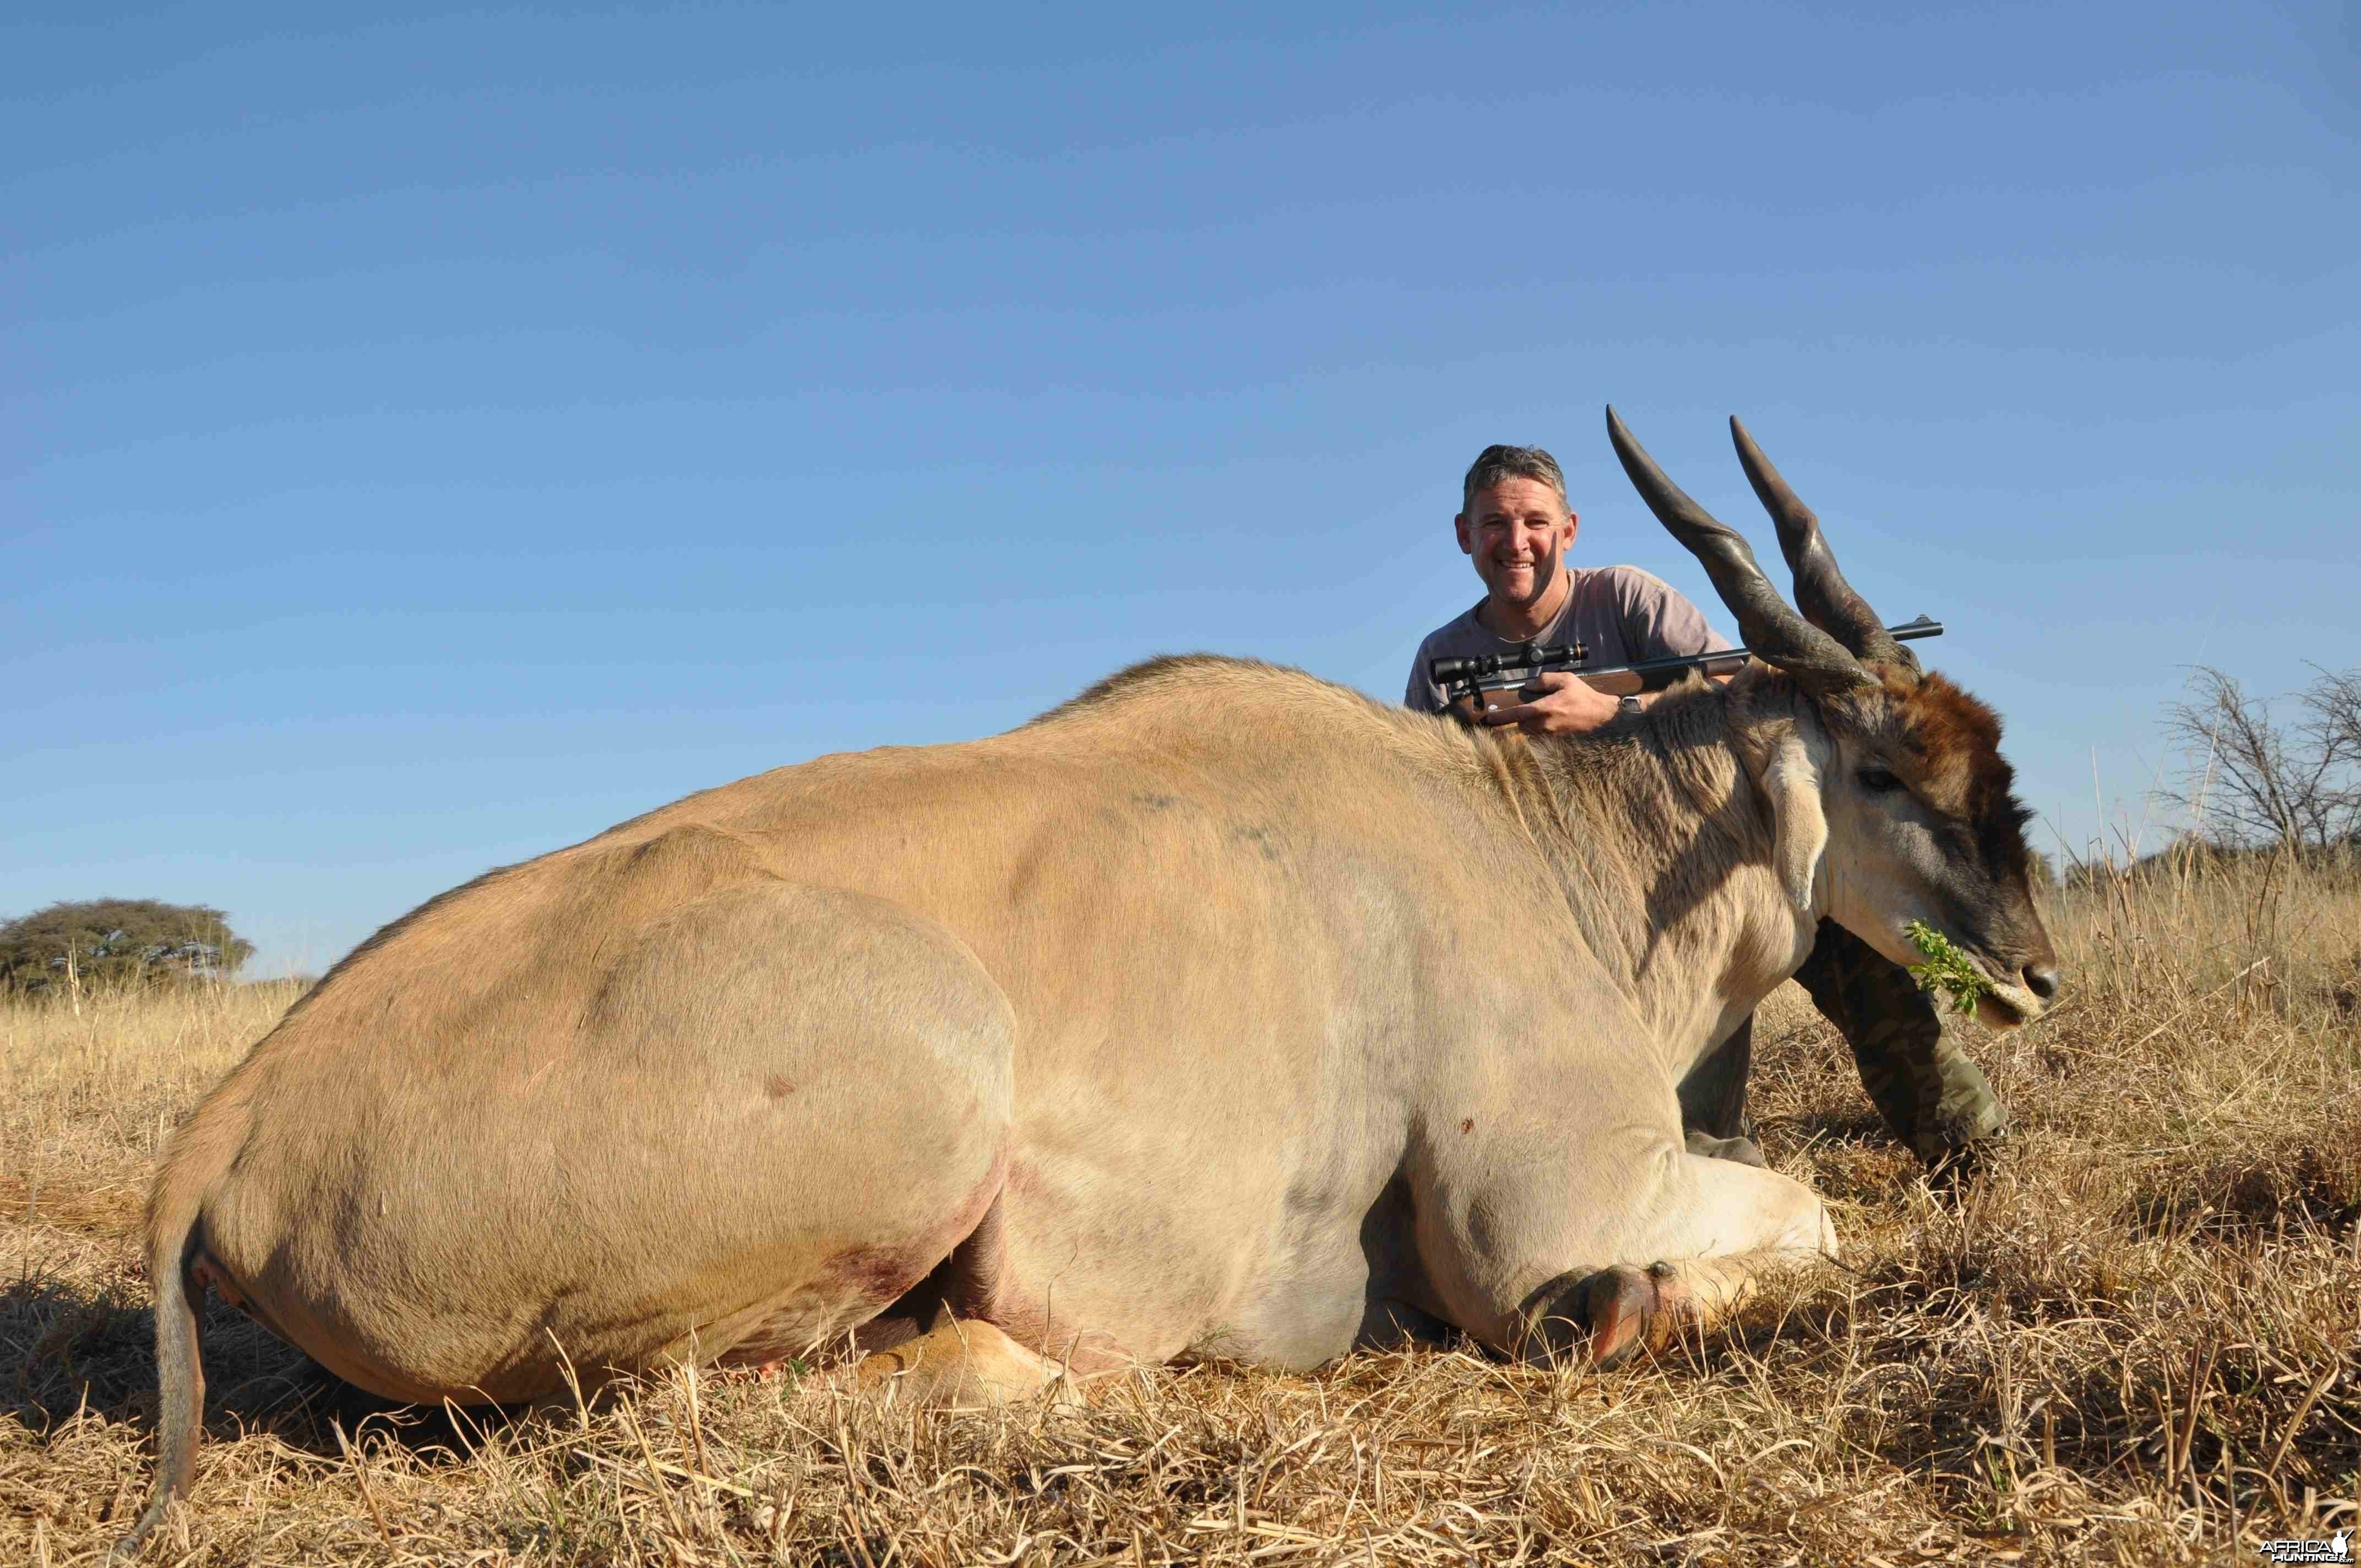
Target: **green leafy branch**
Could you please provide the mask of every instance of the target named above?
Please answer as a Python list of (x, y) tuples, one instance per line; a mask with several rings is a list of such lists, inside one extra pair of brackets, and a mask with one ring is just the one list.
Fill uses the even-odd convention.
[(1916, 919), (1905, 927), (1905, 937), (1927, 961), (1906, 968), (1922, 991), (1943, 991), (1949, 995), (1954, 1012), (1962, 1015), (1974, 1012), (1978, 999), (1994, 989), (1965, 954), (1939, 932)]

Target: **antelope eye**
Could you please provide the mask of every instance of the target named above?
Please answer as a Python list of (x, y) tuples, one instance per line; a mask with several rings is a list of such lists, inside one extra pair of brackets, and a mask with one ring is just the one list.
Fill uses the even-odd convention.
[(1900, 780), (1890, 771), (1876, 767), (1864, 767), (1858, 772), (1857, 778), (1863, 790), (1872, 794), (1888, 793), (1902, 788)]

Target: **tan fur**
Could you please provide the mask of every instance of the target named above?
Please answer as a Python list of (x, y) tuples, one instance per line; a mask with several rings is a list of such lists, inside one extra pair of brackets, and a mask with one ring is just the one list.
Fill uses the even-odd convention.
[[(172, 1141), (150, 1208), (154, 1258), (188, 1260), (344, 1378), (396, 1398), (512, 1401), (674, 1360), (763, 1362), (864, 1332), (961, 1399), (983, 1385), (1041, 1386), (1039, 1356), (1081, 1368), (1202, 1353), (1305, 1367), (1423, 1314), (1515, 1350), (1536, 1310), (1601, 1268), (1675, 1258), (1813, 1253), (1834, 1243), (1819, 1201), (1784, 1176), (1686, 1153), (1674, 1085), (1802, 959), (1835, 882), (1801, 839), (1782, 867), (1763, 772), (1784, 747), (1786, 789), (1851, 745), (1908, 747), (1931, 791), (1983, 767), (1981, 736), (1947, 697), (1878, 692), (1827, 720), (1784, 678), (1756, 666), (1727, 690), (1697, 683), (1591, 739), (1536, 743), (1401, 712), (1290, 670), (1196, 657), (1137, 666), (1010, 734), (963, 745), (826, 757), (707, 792), (442, 896), (363, 943), (210, 1095)], [(1861, 889), (1865, 828), (1831, 784), (1820, 837)], [(961, 1324), (994, 1336), (992, 1365), (945, 1372)], [(166, 1424), (164, 1486), (184, 1481), (189, 1443)], [(1743, 1298), (1734, 1264), (1698, 1299)]]

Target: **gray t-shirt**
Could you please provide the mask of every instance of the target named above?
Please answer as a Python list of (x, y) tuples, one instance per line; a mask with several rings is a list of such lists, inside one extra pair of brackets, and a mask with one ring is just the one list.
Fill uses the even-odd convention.
[[(1590, 665), (1600, 667), (1725, 649), (1733, 646), (1716, 632), (1693, 603), (1650, 573), (1627, 565), (1588, 569), (1567, 568), (1572, 589), (1557, 618), (1532, 641), (1553, 645), (1578, 640), (1588, 646)], [(1423, 712), (1441, 713), (1444, 707), (1443, 690), (1428, 677), (1429, 661), (1440, 657), (1463, 657), (1506, 652), (1521, 645), (1497, 637), (1477, 620), (1477, 604), (1427, 636), (1419, 647), (1409, 676), (1405, 705)]]

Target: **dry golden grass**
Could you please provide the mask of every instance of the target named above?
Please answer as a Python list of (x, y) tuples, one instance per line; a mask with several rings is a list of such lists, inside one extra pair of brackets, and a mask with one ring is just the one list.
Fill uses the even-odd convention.
[[(1769, 1321), (1616, 1376), (1506, 1365), (1465, 1349), (1358, 1356), (1309, 1376), (1209, 1366), (1142, 1373), (1100, 1391), (1088, 1409), (924, 1414), (804, 1385), (674, 1375), (585, 1409), (494, 1419), (388, 1409), (337, 1387), (217, 1303), (205, 1322), (209, 1429), (192, 1499), (150, 1553), (161, 1562), (1002, 1563), (2250, 1562), (2257, 1541), (2355, 1523), (2361, 1416), (2361, 881), (2250, 865), (2203, 880), (2159, 877), (2065, 896), (2056, 916), (2072, 1000), (2031, 1031), (1970, 1042), (2018, 1119), (2007, 1157), (1960, 1192), (1938, 1193), (1879, 1132), (1840, 1043), (1789, 987), (1767, 1009), (1755, 1095), (1766, 1149), (1835, 1202), (1848, 1265), (1776, 1293)], [(89, 1562), (121, 1530), (148, 1483), (153, 1371), (148, 1293), (132, 1238), (139, 1191), (164, 1131), (286, 1004), (288, 992), (247, 988), (0, 1009), (0, 1177), (1, 1328), (15, 1371), (0, 1428), (0, 1562)]]

